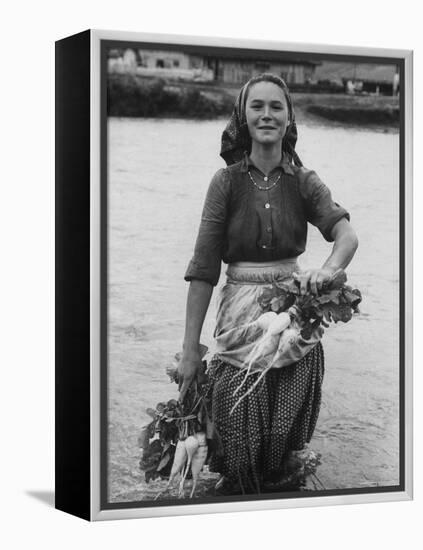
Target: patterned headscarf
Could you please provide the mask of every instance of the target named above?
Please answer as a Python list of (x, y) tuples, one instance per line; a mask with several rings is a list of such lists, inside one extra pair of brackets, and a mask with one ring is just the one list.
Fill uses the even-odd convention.
[(298, 166), (302, 166), (302, 162), (295, 150), (295, 147), (298, 135), (292, 103), (288, 88), (284, 81), (277, 76), (269, 73), (263, 73), (252, 78), (244, 85), (239, 94), (234, 106), (232, 114), (222, 134), (220, 155), (225, 161), (229, 165), (239, 162), (244, 156), (245, 152), (251, 152), (251, 138), (249, 134), (246, 117), (245, 107), (249, 89), (252, 85), (262, 81), (274, 83), (282, 89), (287, 102), (289, 118), (290, 122), (282, 141), (282, 154), (287, 154), (290, 162), (294, 162)]

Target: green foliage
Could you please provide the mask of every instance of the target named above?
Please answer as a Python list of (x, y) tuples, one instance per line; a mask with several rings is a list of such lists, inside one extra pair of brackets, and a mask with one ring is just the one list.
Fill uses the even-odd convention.
[(226, 96), (216, 99), (198, 89), (187, 86), (169, 86), (165, 80), (159, 78), (150, 80), (137, 77), (133, 75), (109, 75), (108, 80), (107, 102), (109, 116), (146, 117), (164, 117), (213, 118), (230, 114), (233, 106), (233, 100)]
[(327, 328), (331, 322), (336, 323), (340, 321), (345, 323), (351, 320), (353, 313), (358, 313), (358, 306), (362, 299), (361, 292), (346, 285), (347, 278), (344, 270), (339, 270), (329, 284), (316, 295), (308, 292), (302, 296), (299, 291), (300, 283), (294, 279), (273, 284), (271, 287), (266, 287), (262, 292), (259, 298), (259, 303), (263, 311), (272, 311), (279, 313), (288, 309), (292, 306), (296, 307), (298, 321), (301, 327), (301, 336), (306, 340), (310, 339), (313, 332), (321, 325)]
[[(265, 311), (272, 311), (277, 312), (284, 311), (293, 305), (295, 301), (295, 295), (289, 291), (289, 286), (283, 287), (281, 285), (276, 283), (270, 287), (266, 287), (262, 292), (258, 299), (261, 308)], [(294, 290), (298, 290), (296, 286)]]
[(169, 477), (173, 462), (177, 442), (199, 431), (206, 431), (211, 421), (209, 413), (209, 404), (206, 399), (204, 393), (205, 386), (196, 381), (190, 387), (182, 404), (174, 399), (158, 403), (155, 409), (147, 408), (146, 412), (152, 420), (148, 425), (142, 427), (138, 440), (139, 446), (142, 450), (142, 457), (139, 464), (140, 469), (144, 472), (146, 482), (159, 478), (165, 479)]

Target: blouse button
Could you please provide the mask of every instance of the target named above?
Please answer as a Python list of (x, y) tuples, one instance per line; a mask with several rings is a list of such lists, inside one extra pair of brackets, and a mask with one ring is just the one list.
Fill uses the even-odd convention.
[(265, 203), (265, 205), (264, 205), (266, 209), (269, 209), (270, 208), (270, 204), (269, 203)]
[(272, 229), (269, 225), (266, 229), (267, 232), (270, 233), (272, 232)]

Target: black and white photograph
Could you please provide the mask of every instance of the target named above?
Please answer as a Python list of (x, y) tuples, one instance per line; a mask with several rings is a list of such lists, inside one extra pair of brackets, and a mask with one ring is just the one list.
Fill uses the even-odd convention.
[(257, 44), (242, 48), (104, 40), (102, 44), (102, 112), (103, 168), (102, 266), (103, 300), (102, 411), (102, 507), (107, 508), (271, 500), (342, 495), (390, 493), (404, 490), (404, 413), (403, 270), (404, 138), (403, 65), (399, 59), (385, 57), (261, 49)]
[(280, 548), (339, 550), (414, 548), (421, 535), (423, 432), (420, 427), (423, 411), (419, 305), (423, 291), (420, 284), (423, 177), (419, 154), (421, 147), (422, 34), (417, 2), (405, 0), (400, 4), (298, 0), (292, 4), (277, 2), (171, 2), (29, 2), (24, 0), (3, 9), (2, 164), (2, 369), (2, 547), (45, 549), (185, 548), (192, 539), (205, 550)]

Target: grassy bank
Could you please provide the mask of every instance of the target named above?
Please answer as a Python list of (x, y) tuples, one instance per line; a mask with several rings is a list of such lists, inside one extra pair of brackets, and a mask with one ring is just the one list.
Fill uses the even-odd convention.
[[(212, 83), (181, 83), (129, 75), (110, 74), (108, 81), (108, 112), (109, 116), (130, 117), (179, 117), (197, 119), (212, 119), (229, 116), (232, 110), (234, 101), (238, 93), (238, 87), (220, 87)], [(397, 127), (399, 123), (399, 97), (379, 96), (365, 96), (340, 94), (292, 92), (292, 96), (296, 111), (301, 117), (309, 114), (333, 121), (355, 124), (363, 126), (376, 124)]]
[(399, 125), (399, 97), (383, 96), (332, 94), (297, 94), (293, 93), (293, 100), (296, 110), (300, 113), (307, 113), (321, 117), (333, 121), (349, 123), (360, 125), (371, 125), (375, 124), (391, 126), (395, 127)]
[(199, 119), (211, 119), (230, 114), (233, 104), (232, 96), (224, 91), (211, 88), (209, 89), (201, 87), (168, 83), (162, 79), (150, 79), (129, 75), (109, 75), (108, 84), (108, 114), (112, 116), (135, 117), (179, 117)]

